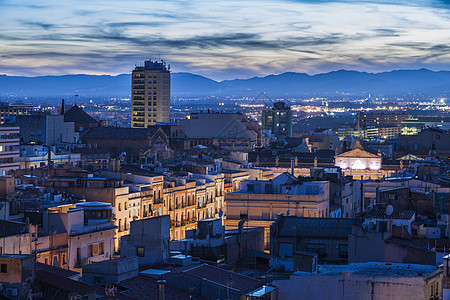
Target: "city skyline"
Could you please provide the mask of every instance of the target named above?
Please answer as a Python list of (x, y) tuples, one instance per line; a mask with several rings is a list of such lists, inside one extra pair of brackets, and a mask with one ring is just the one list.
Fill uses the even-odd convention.
[(3, 21), (0, 27), (0, 74), (30, 76), (72, 74), (111, 74), (130, 73), (134, 65), (146, 59), (163, 59), (170, 63), (174, 72), (191, 72), (219, 80), (235, 78), (243, 78), (288, 72), (302, 72), (314, 74), (341, 69), (375, 72), (403, 69), (427, 68), (433, 70), (450, 70), (449, 44), (450, 32), (450, 3), (446, 1), (416, 1), (413, 5), (406, 1), (398, 1), (394, 4), (383, 1), (267, 1), (250, 1), (159, 1), (143, 2), (97, 1), (86, 3), (43, 1), (38, 5), (28, 2), (0, 1), (0, 16)]

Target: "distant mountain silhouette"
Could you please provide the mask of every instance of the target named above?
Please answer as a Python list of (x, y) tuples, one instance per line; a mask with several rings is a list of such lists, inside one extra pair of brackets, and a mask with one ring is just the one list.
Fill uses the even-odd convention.
[[(226, 80), (221, 82), (215, 81), (206, 77), (189, 73), (172, 73), (171, 91), (173, 96), (183, 97), (206, 96), (251, 96), (255, 97), (263, 91), (272, 97), (290, 97), (321, 96), (338, 97), (344, 95), (365, 95), (369, 94), (389, 96), (421, 93), (431, 95), (439, 95), (448, 94), (450, 90), (450, 71), (432, 71), (425, 69), (419, 70), (402, 70), (379, 73), (372, 73), (342, 70), (310, 76), (304, 73), (288, 73), (243, 79)], [(51, 98), (57, 98), (70, 97), (76, 94), (80, 95), (80, 99), (86, 98), (129, 97), (131, 81), (130, 74), (122, 74), (117, 76), (75, 75), (28, 77), (23, 77), (0, 75), (0, 96), (5, 97), (12, 96), (38, 98), (46, 97)]]

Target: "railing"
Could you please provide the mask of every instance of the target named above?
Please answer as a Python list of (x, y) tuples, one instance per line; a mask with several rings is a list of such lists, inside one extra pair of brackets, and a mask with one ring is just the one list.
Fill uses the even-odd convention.
[(113, 221), (109, 221), (107, 222), (102, 224), (86, 226), (79, 230), (71, 230), (69, 236), (72, 237), (91, 233), (96, 232), (104, 231), (105, 230), (118, 228), (116, 227)]
[(89, 264), (89, 259), (87, 258), (80, 258), (82, 259), (77, 259), (75, 263), (75, 267), (78, 268), (82, 267), (84, 265)]

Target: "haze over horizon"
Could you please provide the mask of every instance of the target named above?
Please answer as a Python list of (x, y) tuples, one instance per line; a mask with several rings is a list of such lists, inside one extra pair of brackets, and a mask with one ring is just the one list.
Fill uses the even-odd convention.
[(205, 1), (201, 0), (187, 1), (98, 1), (86, 2), (42, 0), (38, 6), (31, 1), (16, 2), (9, 0), (0, 2), (0, 74), (28, 76), (74, 74), (128, 74), (134, 66), (146, 59), (164, 59), (171, 65), (174, 72), (187, 72), (201, 75), (217, 80), (244, 78), (289, 72), (306, 73), (310, 75), (343, 69), (376, 73), (390, 70), (426, 68), (432, 70), (450, 70), (450, 1), (440, 0), (410, 2), (402, 0), (393, 2), (378, 0), (322, 0), (318, 1), (298, 0)]

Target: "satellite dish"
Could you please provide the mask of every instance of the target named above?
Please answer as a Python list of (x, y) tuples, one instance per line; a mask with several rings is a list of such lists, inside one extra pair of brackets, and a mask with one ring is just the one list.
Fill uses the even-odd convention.
[(219, 216), (221, 219), (223, 215), (223, 211), (221, 209), (219, 212)]
[(385, 214), (389, 216), (392, 215), (392, 214), (394, 210), (394, 209), (392, 205), (389, 205), (386, 207)]

